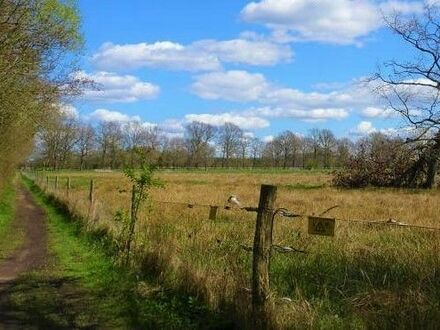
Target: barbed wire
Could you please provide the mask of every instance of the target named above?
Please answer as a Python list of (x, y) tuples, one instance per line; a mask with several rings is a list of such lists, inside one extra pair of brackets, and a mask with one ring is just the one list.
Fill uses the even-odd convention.
[[(411, 228), (431, 230), (436, 231), (440, 231), (440, 227), (435, 227), (411, 224), (395, 220), (391, 218), (387, 220), (372, 220), (352, 219), (336, 217), (329, 217), (337, 221), (344, 222), (357, 223), (367, 225), (385, 225), (390, 226)], [(166, 201), (152, 200), (153, 203), (168, 204), (180, 205), (185, 206), (189, 208), (200, 207), (215, 207), (226, 210), (231, 211), (235, 211), (258, 212), (258, 207), (234, 207), (226, 205), (203, 204), (197, 203), (174, 202), (170, 201)], [(317, 217), (321, 217), (326, 214), (330, 211), (340, 206), (339, 205), (335, 205), (316, 215), (317, 214), (296, 213), (291, 211), (286, 208), (279, 208), (273, 211), (273, 219), (278, 215), (285, 218), (300, 218)]]
[[(440, 227), (436, 227), (412, 224), (410, 224), (390, 218), (386, 220), (380, 220), (352, 219), (340, 217), (328, 217), (340, 222), (355, 223), (365, 225), (382, 225), (396, 227), (401, 227), (413, 229), (421, 229), (435, 231), (440, 231)], [(228, 211), (249, 212), (257, 212), (259, 211), (258, 207), (247, 206), (243, 207), (239, 206), (208, 204), (192, 202), (177, 202), (173, 201), (151, 200), (152, 203), (178, 205), (186, 207), (191, 209), (199, 207), (202, 208), (215, 208)], [(317, 214), (297, 213), (283, 207), (273, 210), (273, 220), (276, 216), (280, 216), (284, 218), (298, 218), (321, 217), (340, 205), (335, 205)], [(40, 182), (43, 186), (46, 183), (41, 180)], [(34, 182), (39, 180), (34, 176)]]

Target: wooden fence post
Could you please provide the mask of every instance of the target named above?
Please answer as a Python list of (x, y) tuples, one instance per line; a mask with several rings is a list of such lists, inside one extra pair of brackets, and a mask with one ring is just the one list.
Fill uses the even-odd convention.
[(46, 176), (46, 189), (44, 190), (48, 191), (49, 189), (49, 176)]
[(89, 205), (88, 218), (94, 220), (94, 189), (95, 191), (94, 180), (92, 179), (90, 180), (89, 195)]
[(58, 176), (55, 176), (55, 181), (54, 186), (55, 192), (58, 188)]
[(216, 220), (218, 208), (218, 206), (210, 206), (209, 219), (210, 220)]
[(89, 201), (90, 205), (93, 205), (94, 201), (94, 180), (92, 179), (90, 180), (89, 195)]
[(277, 187), (270, 185), (262, 185), (261, 187), (256, 226), (253, 250), (252, 296), (252, 316), (254, 329), (266, 329), (270, 328), (272, 309), (270, 295), (270, 289), (269, 270), (272, 246), (273, 216), (274, 211), (273, 209), (276, 198)]
[(70, 177), (67, 177), (66, 188), (66, 192), (68, 198), (70, 194)]

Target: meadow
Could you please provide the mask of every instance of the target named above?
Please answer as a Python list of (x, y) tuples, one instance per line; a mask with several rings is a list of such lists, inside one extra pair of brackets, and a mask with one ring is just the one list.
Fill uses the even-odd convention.
[[(242, 247), (252, 246), (255, 228), (255, 213), (221, 208), (216, 220), (208, 220), (209, 207), (195, 204), (224, 206), (230, 194), (236, 195), (244, 206), (257, 206), (261, 183), (275, 184), (278, 188), (276, 205), (300, 214), (318, 214), (336, 205), (327, 215), (338, 218), (334, 237), (307, 235), (306, 218), (275, 218), (274, 244), (294, 247), (308, 253), (282, 254), (273, 252), (271, 267), (271, 286), (275, 307), (274, 326), (278, 328), (434, 328), (440, 320), (440, 231), (345, 221), (350, 219), (386, 222), (390, 219), (414, 225), (440, 227), (438, 212), (440, 189), (429, 190), (380, 189), (342, 190), (331, 187), (332, 173), (313, 171), (236, 170), (232, 171), (163, 171), (156, 173), (166, 186), (151, 190), (151, 199), (142, 209), (136, 232), (135, 246), (132, 264), (134, 270), (156, 277), (165, 286), (193, 294), (214, 309), (227, 310), (238, 326), (249, 324), (250, 286), (252, 254)], [(90, 229), (101, 230), (112, 237), (117, 245), (123, 227), (121, 223), (128, 217), (130, 208), (131, 184), (122, 172), (64, 171), (40, 173), (40, 186), (67, 204), (73, 213), (79, 215)], [(95, 181), (95, 202), (93, 208), (89, 207), (88, 196), (90, 178)], [(67, 195), (66, 182), (69, 176), (71, 188)], [(58, 176), (58, 189), (55, 189), (55, 176)], [(46, 188), (46, 176), (50, 178)]]

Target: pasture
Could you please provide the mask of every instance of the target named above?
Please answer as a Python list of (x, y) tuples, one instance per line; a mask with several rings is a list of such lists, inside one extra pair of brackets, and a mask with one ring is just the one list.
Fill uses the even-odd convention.
[[(276, 326), (280, 328), (421, 328), (433, 328), (440, 320), (440, 231), (354, 222), (341, 220), (372, 220), (385, 222), (390, 219), (414, 225), (440, 227), (438, 209), (440, 190), (424, 191), (420, 190), (382, 189), (342, 190), (331, 187), (332, 173), (312, 171), (202, 171), (163, 171), (156, 173), (166, 185), (162, 188), (154, 188), (151, 192), (151, 201), (144, 206), (136, 229), (135, 250), (132, 260), (134, 269), (158, 277), (163, 284), (195, 295), (215, 309), (228, 310), (238, 323), (244, 323), (249, 316), (252, 253), (243, 248), (253, 244), (256, 213), (220, 208), (217, 220), (208, 220), (209, 207), (196, 204), (223, 206), (231, 194), (236, 195), (244, 206), (257, 206), (261, 183), (278, 185), (276, 207), (284, 207), (298, 214), (318, 214), (336, 205), (327, 215), (338, 218), (334, 237), (312, 236), (307, 234), (306, 218), (275, 218), (274, 244), (293, 247), (308, 252), (289, 254), (273, 253), (270, 271)], [(122, 172), (41, 172), (40, 186), (68, 204), (73, 213), (80, 215), (90, 228), (100, 228), (113, 237), (116, 243), (121, 234), (121, 224), (128, 216), (130, 208), (131, 184)], [(88, 200), (90, 178), (95, 181), (95, 203), (91, 210)], [(67, 177), (71, 177), (69, 194), (66, 187)], [(58, 186), (55, 190), (55, 176), (58, 176)], [(46, 188), (46, 175), (50, 182)]]

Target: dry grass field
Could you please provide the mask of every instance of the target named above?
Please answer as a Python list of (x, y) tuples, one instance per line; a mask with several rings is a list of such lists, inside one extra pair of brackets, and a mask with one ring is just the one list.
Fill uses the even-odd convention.
[[(165, 188), (154, 188), (151, 193), (153, 202), (143, 208), (136, 232), (134, 266), (159, 278), (162, 284), (194, 294), (214, 308), (229, 309), (238, 322), (245, 322), (249, 314), (251, 262), (252, 256), (241, 245), (252, 246), (256, 214), (239, 210), (220, 210), (217, 220), (208, 220), (209, 206), (187, 208), (185, 203), (223, 206), (230, 194), (236, 194), (244, 206), (257, 206), (260, 184), (267, 183), (279, 186), (276, 205), (301, 214), (319, 214), (330, 207), (339, 205), (327, 214), (335, 218), (385, 221), (392, 219), (409, 224), (440, 227), (439, 214), (440, 189), (430, 191), (389, 189), (341, 190), (331, 187), (331, 173), (308, 171), (253, 171), (161, 171), (156, 174), (165, 182)], [(280, 328), (433, 328), (440, 323), (440, 231), (337, 221), (335, 237), (311, 236), (307, 234), (305, 218), (279, 218), (275, 219), (274, 244), (293, 247), (307, 251), (307, 254), (273, 254), (271, 268), (271, 284), (275, 305), (275, 325)], [(89, 226), (105, 228), (117, 240), (121, 226), (121, 219), (129, 215), (130, 183), (122, 172), (81, 172), (43, 173), (42, 187), (46, 185), (45, 175), (49, 176), (49, 191), (66, 202), (73, 211), (87, 219)], [(94, 210), (90, 211), (88, 200), (89, 179), (94, 179), (96, 187)], [(71, 181), (71, 189), (68, 197), (65, 190), (67, 176)], [(56, 174), (59, 178), (58, 190), (53, 189)], [(182, 205), (162, 202), (182, 202)]]

